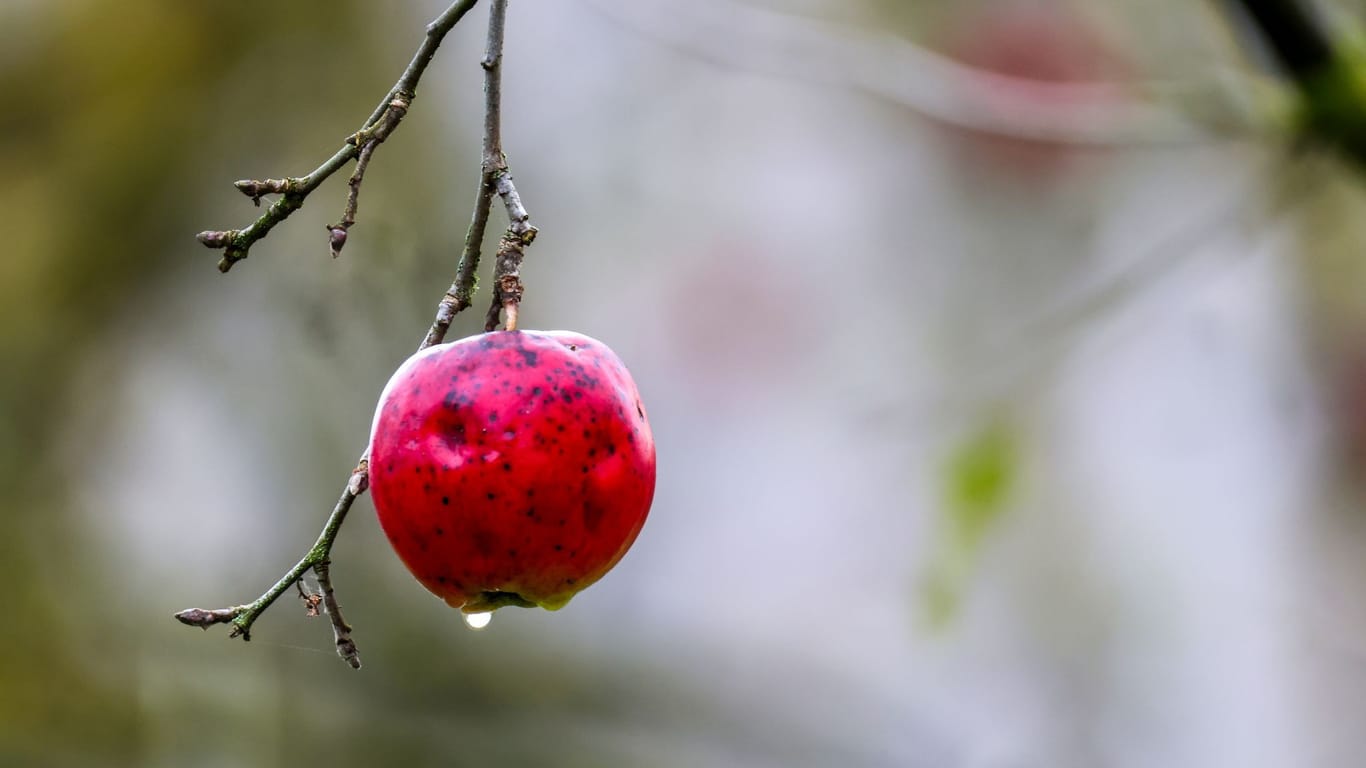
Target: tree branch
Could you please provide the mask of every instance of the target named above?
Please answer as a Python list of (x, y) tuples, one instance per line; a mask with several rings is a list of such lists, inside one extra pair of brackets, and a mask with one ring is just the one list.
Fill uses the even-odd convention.
[(322, 594), (322, 603), (333, 625), (335, 642), (338, 653), (353, 669), (359, 669), (361, 665), (357, 648), (350, 635), (352, 628), (345, 621), (335, 596), (330, 576), (330, 559), (326, 558), (313, 566)]
[[(251, 627), (258, 617), (292, 586), (296, 586), (306, 572), (312, 568), (318, 578), (327, 610), (333, 622), (339, 653), (355, 669), (361, 666), (354, 643), (350, 639), (350, 628), (343, 620), (332, 589), (328, 572), (330, 551), (342, 524), (354, 501), (368, 486), (368, 457), (364, 455), (349, 477), (348, 482), (313, 546), (305, 556), (267, 591), (251, 603), (227, 608), (210, 610), (194, 608), (175, 613), (175, 618), (185, 624), (206, 629), (213, 624), (230, 623), (234, 626), (229, 637), (240, 637), (249, 642)], [(316, 603), (304, 598), (309, 614), (316, 615)]]
[[(455, 315), (471, 306), (483, 241), (494, 195), (499, 195), (507, 207), (510, 225), (500, 244), (497, 277), (500, 284), (510, 278), (517, 281), (515, 298), (520, 298), (520, 280), (517, 274), (524, 246), (533, 241), (536, 232), (513, 184), (501, 151), (501, 87), (499, 73), (507, 0), (492, 0), (488, 44), (484, 60), (486, 98), (481, 173), (473, 214), (467, 231), (455, 279), (438, 304), (434, 319), (417, 351), (443, 342)], [(206, 629), (213, 624), (232, 623), (231, 636), (249, 640), (252, 623), (293, 585), (297, 587), (310, 615), (317, 615), (320, 601), (331, 621), (338, 652), (354, 669), (361, 666), (350, 625), (343, 619), (330, 578), (330, 551), (354, 500), (368, 489), (368, 448), (359, 460), (312, 549), (274, 585), (252, 603), (219, 609), (188, 609), (175, 614), (180, 622)], [(403, 115), (394, 112), (394, 102), (411, 95), (423, 67), (449, 26), (442, 30), (435, 21), (428, 29), (428, 41), (390, 94), (389, 100), (367, 123), (375, 127), (370, 136), (381, 141)], [(244, 193), (254, 197), (277, 191), (285, 196), (270, 208), (274, 209), (297, 192), (294, 179), (239, 183)], [(358, 141), (362, 154), (352, 178), (351, 191), (341, 225), (354, 220), (355, 199), (373, 143)], [(299, 582), (310, 569), (316, 574), (322, 595), (312, 595), (304, 591)], [(473, 2), (457, 3), (441, 17), (452, 25)], [(515, 327), (516, 299), (508, 299), (508, 326)], [(205, 233), (229, 237), (220, 247), (230, 246), (230, 233)], [(332, 230), (340, 229), (344, 243), (345, 228), (339, 225)]]
[[(424, 345), (437, 344), (448, 328), (455, 314), (472, 306), (481, 245), (486, 232), (493, 196), (497, 193), (504, 201), (515, 200), (515, 208), (508, 207), (510, 231), (514, 226), (527, 245), (535, 238), (536, 229), (529, 224), (529, 218), (511, 181), (501, 139), (501, 64), (507, 0), (495, 0), (490, 7), (490, 17), (485, 53), (480, 63), (485, 73), (484, 89), (485, 99), (481, 161), (481, 174), (474, 211), (455, 279), (443, 298)], [(495, 269), (495, 308), (503, 305), (497, 296), (498, 286), (504, 276), (502, 270)], [(515, 329), (516, 308), (514, 304), (509, 329)], [(497, 308), (493, 310), (493, 328), (497, 323)], [(519, 285), (516, 295), (519, 300), (521, 294)], [(500, 242), (499, 255), (504, 252)], [(486, 321), (486, 331), (492, 329)], [(500, 257), (495, 265), (503, 263)]]
[[(602, 0), (578, 0), (581, 7), (623, 30), (713, 65), (773, 77), (856, 90), (883, 101), (907, 108), (933, 121), (987, 135), (1036, 142), (1106, 148), (1199, 146), (1219, 139), (1229, 126), (1241, 133), (1257, 133), (1263, 127), (1229, 91), (1228, 77), (1202, 84), (1149, 81), (1138, 85), (1106, 82), (1056, 83), (1010, 76), (970, 66), (896, 36), (740, 2), (708, 3), (637, 0), (627, 3)], [(1212, 111), (1224, 127), (1218, 133), (1167, 104), (1173, 102), (1199, 104), (1203, 111)]]
[[(261, 216), (245, 228), (238, 230), (212, 230), (199, 233), (198, 240), (207, 247), (225, 251), (218, 264), (220, 272), (227, 272), (237, 262), (247, 258), (250, 247), (302, 206), (309, 194), (348, 162), (362, 155), (384, 141), (400, 121), (415, 97), (418, 83), (446, 35), (479, 0), (458, 0), (427, 26), (425, 38), (402, 75), (358, 131), (330, 158), (307, 175), (282, 179), (244, 180), (236, 182), (235, 186), (259, 205), (261, 196), (268, 194), (281, 195)], [(356, 201), (365, 166), (358, 163), (357, 174), (352, 177), (351, 189), (342, 222), (329, 228), (329, 247), (335, 257), (345, 242), (346, 231), (354, 220)], [(368, 165), (368, 153), (363, 162)]]
[(492, 0), (486, 50), (482, 63), (485, 73), (485, 137), (483, 151), (484, 195), (496, 192), (504, 203), (510, 225), (501, 238), (495, 260), (495, 270), (492, 301), (485, 320), (485, 331), (492, 331), (498, 326), (500, 312), (505, 313), (505, 329), (516, 330), (519, 304), (523, 294), (520, 269), (526, 247), (533, 242), (538, 230), (532, 225), (514, 184), (501, 144), (501, 65), (507, 0)]
[(525, 254), (525, 248), (533, 242), (538, 230), (529, 224), (529, 216), (521, 203), (520, 198), (509, 174), (503, 172), (495, 182), (495, 188), (507, 207), (510, 225), (500, 239), (498, 250), (495, 257), (495, 279), (493, 287), (493, 298), (485, 320), (485, 331), (492, 331), (498, 326), (500, 310), (505, 314), (505, 329), (516, 330), (518, 311), (524, 288), (520, 276), (520, 266)]

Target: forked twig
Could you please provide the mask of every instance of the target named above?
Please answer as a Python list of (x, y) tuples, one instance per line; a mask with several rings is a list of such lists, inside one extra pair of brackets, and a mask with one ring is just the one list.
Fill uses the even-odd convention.
[(356, 201), (368, 156), (394, 130), (415, 98), (418, 82), (449, 32), (479, 0), (459, 0), (426, 26), (426, 37), (402, 75), (358, 131), (347, 139), (341, 148), (312, 172), (300, 177), (237, 181), (234, 185), (259, 206), (262, 197), (271, 194), (281, 195), (256, 220), (243, 229), (211, 230), (199, 233), (198, 240), (207, 247), (224, 251), (217, 267), (225, 274), (237, 262), (247, 258), (250, 247), (300, 208), (311, 192), (351, 160), (365, 156), (364, 163), (358, 162), (357, 173), (352, 176), (351, 189), (342, 222), (329, 228), (329, 247), (335, 256), (345, 242), (347, 229), (354, 220)]

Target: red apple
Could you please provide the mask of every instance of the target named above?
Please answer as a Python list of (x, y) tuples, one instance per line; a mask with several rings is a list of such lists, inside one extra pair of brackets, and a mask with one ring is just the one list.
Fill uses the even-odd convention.
[(637, 389), (621, 360), (603, 342), (571, 332), (490, 332), (419, 351), (398, 369), (381, 395), (371, 435), (369, 474), (372, 498), (382, 527), (400, 559), (425, 587), (464, 613), (487, 612), (507, 604), (556, 610), (611, 569), (636, 539), (651, 506), (656, 476), (654, 442)]

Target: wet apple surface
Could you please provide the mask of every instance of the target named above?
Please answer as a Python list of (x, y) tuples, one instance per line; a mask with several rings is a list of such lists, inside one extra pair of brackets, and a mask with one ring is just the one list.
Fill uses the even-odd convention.
[(420, 351), (398, 369), (381, 395), (371, 434), (369, 476), (372, 497), (382, 528), (401, 560), (421, 583), (452, 606), (468, 613), (486, 612), (508, 604), (558, 609), (613, 567), (636, 539), (649, 511), (655, 484), (655, 446), (638, 390), (621, 360), (603, 342), (572, 332), (511, 331), (487, 333)]

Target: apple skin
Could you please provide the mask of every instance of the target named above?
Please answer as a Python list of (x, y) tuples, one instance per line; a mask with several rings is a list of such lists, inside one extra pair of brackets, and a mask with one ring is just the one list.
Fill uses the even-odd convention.
[(396, 371), (380, 397), (371, 434), (369, 473), (371, 495), (382, 528), (402, 562), (427, 589), (465, 613), (487, 612), (507, 604), (556, 610), (611, 569), (634, 542), (649, 512), (656, 480), (655, 445), (638, 390), (621, 360), (603, 342), (568, 331), (497, 331), (427, 348), (413, 356)]

